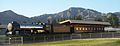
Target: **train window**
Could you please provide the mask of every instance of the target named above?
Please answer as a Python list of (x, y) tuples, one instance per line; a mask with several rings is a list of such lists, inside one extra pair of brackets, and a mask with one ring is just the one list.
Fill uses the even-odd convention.
[(79, 30), (77, 26), (75, 30)]
[(83, 30), (85, 30), (84, 27)]
[(90, 28), (87, 29), (90, 30)]
[(87, 30), (87, 28), (84, 29)]
[(81, 30), (81, 28), (78, 29)]

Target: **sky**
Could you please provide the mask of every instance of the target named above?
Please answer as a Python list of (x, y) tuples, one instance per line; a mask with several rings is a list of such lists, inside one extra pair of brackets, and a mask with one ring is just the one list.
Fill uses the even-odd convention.
[(29, 17), (38, 16), (44, 14), (52, 14), (56, 13), (69, 9), (71, 7), (82, 7), (83, 8), (96, 10), (103, 13), (114, 12), (120, 12), (120, 0), (0, 0), (0, 12), (6, 11), (7, 10), (11, 10), (18, 14), (19, 14)]

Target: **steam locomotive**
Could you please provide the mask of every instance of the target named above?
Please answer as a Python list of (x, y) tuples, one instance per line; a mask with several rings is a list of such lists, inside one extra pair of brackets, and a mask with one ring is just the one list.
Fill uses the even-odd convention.
[(70, 27), (63, 25), (54, 25), (54, 26), (50, 24), (40, 23), (42, 24), (20, 24), (15, 21), (14, 21), (10, 23), (8, 23), (7, 30), (6, 34), (10, 35), (11, 34), (13, 35), (17, 34), (21, 35), (19, 34), (40, 34), (47, 33), (45, 34), (54, 33), (72, 33), (70, 31)]
[(40, 25), (32, 24), (20, 24), (15, 21), (14, 21), (10, 23), (9, 22), (7, 26), (7, 30), (6, 34), (34, 34), (41, 33), (45, 32), (44, 27), (44, 25)]

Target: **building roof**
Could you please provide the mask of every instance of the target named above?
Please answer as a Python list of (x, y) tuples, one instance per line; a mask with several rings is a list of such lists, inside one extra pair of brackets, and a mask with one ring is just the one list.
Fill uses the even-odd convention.
[(94, 21), (89, 21), (77, 20), (66, 20), (58, 23), (62, 24), (67, 22), (71, 23), (75, 23), (86, 24), (95, 24), (108, 25), (112, 25), (108, 22), (104, 22)]

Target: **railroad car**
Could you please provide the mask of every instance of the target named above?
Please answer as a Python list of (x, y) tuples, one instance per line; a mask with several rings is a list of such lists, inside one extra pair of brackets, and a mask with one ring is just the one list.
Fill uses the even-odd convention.
[(91, 21), (87, 21), (75, 20), (66, 20), (61, 22), (59, 22), (61, 23), (56, 25), (54, 24), (55, 25), (51, 24), (20, 24), (16, 22), (12, 22), (8, 24), (7, 30), (7, 34), (39, 34), (44, 33), (48, 34), (61, 33), (61, 34), (64, 33), (87, 33), (91, 32), (89, 33), (94, 32), (105, 32), (104, 28), (110, 26), (110, 23), (106, 22)]

